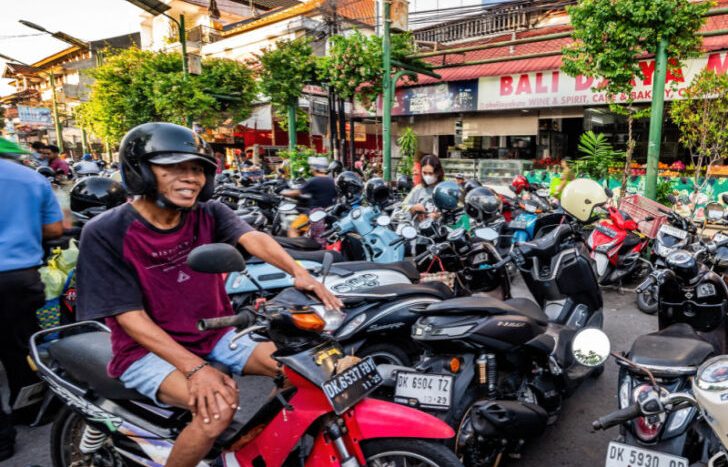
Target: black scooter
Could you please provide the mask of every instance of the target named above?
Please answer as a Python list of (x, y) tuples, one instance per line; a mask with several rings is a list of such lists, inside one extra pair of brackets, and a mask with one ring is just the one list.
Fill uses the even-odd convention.
[(522, 270), (531, 274), (532, 288), (544, 304), (549, 297), (566, 296), (554, 317), (548, 316), (539, 305), (527, 299), (513, 298), (503, 301), (483, 296), (455, 298), (431, 305), (419, 312), (422, 316), (413, 327), (413, 339), (427, 349), (422, 359), (412, 368), (380, 366), (396, 402), (432, 411), (458, 430), (454, 449), (466, 465), (481, 466), (497, 465), (504, 454), (516, 454), (527, 439), (536, 436), (557, 419), (563, 398), (571, 394), (586, 377), (600, 375), (604, 368), (599, 364), (587, 367), (577, 363), (571, 352), (573, 342), (581, 327), (601, 337), (594, 337), (595, 341), (607, 338), (598, 328), (602, 326), (601, 294), (588, 254), (579, 250), (573, 243), (579, 233), (569, 225), (561, 225), (541, 239), (516, 245), (510, 255), (492, 267), (498, 269), (512, 261)]
[[(620, 366), (618, 389), (619, 409), (623, 410), (650, 398), (658, 398), (680, 392), (690, 392), (693, 377), (701, 364), (712, 356), (727, 353), (725, 320), (728, 309), (728, 290), (721, 276), (712, 271), (699, 260), (728, 244), (728, 239), (718, 243), (710, 243), (693, 252), (678, 249), (665, 257), (665, 268), (653, 271), (637, 289), (638, 294), (651, 286), (657, 289), (659, 331), (637, 337), (629, 351), (616, 361)], [(620, 433), (616, 441), (610, 443), (610, 452), (617, 453), (621, 450), (623, 458), (628, 458), (631, 454), (675, 460), (671, 456), (676, 456), (687, 466), (699, 461), (707, 464), (706, 452), (710, 452), (711, 431), (695, 407), (667, 413), (663, 412), (637, 417), (626, 417), (620, 427)]]

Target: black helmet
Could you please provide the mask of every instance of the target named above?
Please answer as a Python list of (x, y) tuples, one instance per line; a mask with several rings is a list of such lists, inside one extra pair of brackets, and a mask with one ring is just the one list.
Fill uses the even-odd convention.
[(351, 171), (344, 171), (336, 177), (336, 185), (341, 195), (345, 196), (349, 200), (353, 199), (361, 195), (365, 185), (359, 175)]
[(366, 200), (373, 205), (382, 205), (390, 198), (390, 188), (382, 178), (376, 177), (371, 179), (366, 183), (365, 190)]
[(397, 180), (396, 185), (398, 191), (402, 193), (407, 193), (412, 190), (413, 186), (412, 180), (409, 176), (405, 175), (400, 175)]
[(335, 159), (331, 161), (331, 162), (328, 166), (327, 170), (332, 176), (336, 176), (342, 172), (343, 168), (343, 164), (339, 161)]
[(691, 283), (699, 278), (698, 274), (699, 270), (699, 265), (693, 255), (687, 251), (683, 250), (676, 250), (668, 255), (665, 261), (667, 267), (673, 271), (677, 277), (687, 284)]
[[(141, 195), (158, 196), (155, 178), (150, 168), (150, 163), (163, 165), (180, 163), (189, 160), (201, 160), (205, 168), (206, 183), (198, 197), (198, 201), (206, 201), (212, 196), (214, 185), (214, 177), (217, 164), (209, 145), (196, 133), (188, 128), (170, 123), (154, 122), (139, 125), (128, 132), (121, 141), (119, 152), (122, 176), (126, 188), (131, 195)], [(161, 202), (167, 207), (178, 208), (168, 201), (160, 198)]]
[(94, 176), (90, 176), (82, 179), (75, 184), (71, 190), (70, 195), (70, 206), (71, 210), (79, 220), (85, 221), (98, 214), (107, 210), (125, 203), (127, 198), (127, 193), (123, 186), (118, 182), (108, 177)]
[(499, 215), (502, 205), (500, 197), (492, 190), (486, 187), (478, 187), (470, 191), (465, 197), (465, 212), (473, 219), (483, 222), (489, 222)]
[(47, 178), (54, 179), (56, 174), (54, 170), (47, 166), (41, 166), (36, 169), (36, 173), (37, 172)]
[(475, 179), (469, 179), (464, 183), (463, 190), (464, 194), (466, 195), (471, 191), (476, 188), (482, 187), (482, 185), (479, 180)]
[(456, 182), (450, 181), (443, 181), (436, 185), (433, 191), (433, 196), (432, 196), (435, 207), (441, 211), (449, 211), (457, 208), (460, 197), (460, 189)]

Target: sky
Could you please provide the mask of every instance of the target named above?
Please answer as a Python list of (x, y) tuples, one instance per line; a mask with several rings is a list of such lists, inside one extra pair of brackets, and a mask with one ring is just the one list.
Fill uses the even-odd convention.
[[(23, 19), (40, 25), (52, 32), (61, 31), (82, 40), (91, 41), (139, 31), (140, 17), (142, 10), (124, 0), (0, 0), (0, 53), (29, 64), (64, 49), (69, 45), (45, 34), (21, 25), (18, 20)], [(14, 92), (14, 88), (7, 85), (8, 81), (0, 79), (0, 96)], [(0, 70), (4, 69), (4, 60), (0, 58)]]

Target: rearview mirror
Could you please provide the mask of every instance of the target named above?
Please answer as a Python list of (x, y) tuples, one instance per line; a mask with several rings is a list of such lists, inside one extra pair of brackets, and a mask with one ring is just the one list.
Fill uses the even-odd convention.
[(403, 238), (407, 240), (411, 240), (417, 237), (417, 230), (412, 226), (407, 225), (402, 228), (400, 233)]
[(667, 197), (668, 201), (673, 204), (675, 204), (677, 203), (677, 199), (673, 194), (669, 194)]
[(380, 227), (385, 227), (389, 226), (391, 222), (391, 218), (386, 215), (382, 215), (378, 217), (376, 221), (377, 225), (382, 226)]
[(284, 203), (279, 206), (278, 210), (281, 212), (290, 212), (295, 210), (297, 206), (293, 203)]
[(607, 359), (611, 350), (611, 345), (608, 336), (601, 330), (594, 328), (586, 328), (579, 331), (575, 336), (572, 342), (572, 352), (574, 357), (579, 364), (589, 367), (595, 367), (603, 364)]
[(724, 209), (722, 205), (716, 202), (712, 202), (707, 204), (704, 210), (705, 216), (708, 220), (722, 220), (724, 213)]
[(607, 187), (606, 189), (605, 187), (605, 194), (608, 196), (606, 197), (612, 198), (614, 194), (612, 190), (611, 189)]
[(474, 230), (475, 237), (479, 239), (484, 241), (491, 242), (495, 241), (499, 236), (497, 232), (491, 228), (485, 227), (483, 228), (478, 228)]
[(724, 204), (728, 204), (728, 192), (726, 193), (722, 193), (721, 196), (721, 200), (722, 200)]
[(233, 245), (222, 243), (214, 243), (200, 246), (192, 250), (187, 259), (188, 266), (194, 271), (206, 273), (223, 273), (240, 271), (244, 271), (246, 267), (244, 259), (238, 250)]
[(326, 218), (327, 215), (325, 211), (315, 211), (309, 215), (309, 221), (313, 223), (316, 223), (322, 221)]

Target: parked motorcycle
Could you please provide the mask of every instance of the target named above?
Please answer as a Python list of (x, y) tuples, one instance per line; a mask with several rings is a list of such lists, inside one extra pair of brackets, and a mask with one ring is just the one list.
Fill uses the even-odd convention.
[(586, 242), (596, 263), (596, 270), (600, 285), (608, 285), (621, 284), (624, 280), (637, 276), (642, 269), (644, 255), (651, 240), (639, 231), (638, 224), (625, 212), (611, 206), (607, 208), (608, 218), (598, 222)]
[[(618, 386), (618, 400), (620, 411), (627, 411), (634, 404), (642, 404), (644, 400), (666, 397), (676, 393), (693, 391), (694, 387), (692, 380), (699, 366), (713, 355), (725, 353), (725, 315), (728, 308), (728, 289), (721, 278), (696, 259), (716, 250), (721, 244), (710, 244), (693, 253), (683, 250), (674, 251), (667, 256), (664, 269), (653, 271), (638, 288), (638, 293), (649, 287), (655, 287), (658, 294), (658, 315), (659, 331), (637, 337), (628, 352), (617, 359), (620, 368)], [(638, 413), (624, 419), (616, 442), (610, 444), (610, 455), (615, 459), (607, 460), (610, 466), (628, 466), (630, 456), (646, 456), (663, 465), (686, 465), (701, 461), (709, 447), (709, 433), (698, 410), (687, 408), (667, 414), (659, 411), (650, 412), (643, 416)], [(621, 461), (617, 453), (622, 452)]]
[[(343, 350), (327, 333), (342, 323), (342, 313), (329, 312), (320, 315), (308, 308), (289, 308), (272, 305), (260, 309), (261, 324), (239, 332), (232, 342), (250, 333), (274, 341), (278, 350), (273, 356), (282, 366), (285, 377), (277, 379), (277, 390), (250, 420), (244, 423), (234, 422), (215, 444), (206, 462), (220, 462), (226, 465), (284, 465), (288, 462), (327, 466), (334, 464), (356, 466), (371, 463), (419, 464), (426, 458), (428, 465), (456, 466), (460, 463), (445, 446), (434, 441), (452, 437), (453, 430), (434, 417), (406, 407), (366, 398), (383, 381), (372, 359), (347, 359)], [(173, 408), (161, 408), (106, 376), (106, 368), (111, 352), (108, 329), (98, 322), (85, 322), (35, 333), (31, 340), (31, 357), (40, 375), (67, 406), (54, 424), (52, 431), (52, 456), (56, 467), (83, 464), (119, 466), (129, 462), (152, 466), (163, 465), (179, 432), (189, 421), (189, 411)], [(243, 270), (246, 264), (231, 245), (214, 244), (200, 247), (191, 253), (188, 262), (197, 271), (215, 273)], [(206, 320), (206, 328), (235, 326), (239, 316)], [(44, 349), (40, 341), (54, 333), (63, 334)]]

